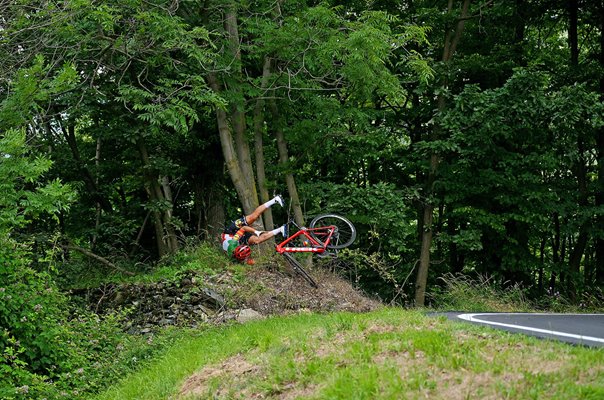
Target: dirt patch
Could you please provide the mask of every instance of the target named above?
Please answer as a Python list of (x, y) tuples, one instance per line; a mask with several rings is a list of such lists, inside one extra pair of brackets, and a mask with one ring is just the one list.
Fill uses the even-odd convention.
[(502, 398), (500, 391), (502, 386), (506, 387), (521, 381), (523, 377), (521, 373), (506, 373), (499, 375), (495, 375), (491, 372), (473, 373), (453, 373), (442, 371), (437, 380), (437, 389), (431, 392), (431, 398), (453, 400), (472, 399), (470, 398), (493, 400)]
[(308, 386), (300, 388), (293, 382), (283, 387), (281, 392), (277, 395), (276, 399), (281, 400), (292, 400), (297, 398), (310, 396), (315, 393), (319, 389), (315, 386)]
[[(176, 399), (181, 400), (192, 398), (204, 398), (221, 399), (225, 398), (246, 399), (266, 399), (266, 393), (255, 393), (248, 382), (259, 377), (264, 369), (263, 365), (252, 364), (241, 355), (236, 355), (225, 360), (219, 364), (207, 366), (187, 379), (183, 384)], [(291, 382), (271, 389), (270, 399), (288, 400), (311, 395), (317, 390), (317, 386), (313, 385), (301, 386), (296, 382)]]
[(208, 366), (188, 378), (181, 387), (178, 397), (180, 399), (184, 399), (191, 396), (199, 396), (207, 393), (212, 387), (212, 383), (219, 379), (220, 381), (218, 388), (213, 393), (214, 398), (224, 397), (228, 392), (230, 385), (224, 383), (236, 380), (243, 380), (245, 376), (253, 375), (259, 373), (260, 367), (249, 362), (241, 355), (237, 355), (227, 359), (219, 365), (214, 365)]
[(477, 336), (468, 335), (459, 337), (458, 340), (465, 341), (473, 337), (481, 340), (481, 355), (488, 364), (496, 363), (500, 360), (504, 360), (507, 365), (514, 366), (517, 371), (534, 375), (539, 374), (547, 374), (556, 373), (562, 370), (571, 363), (571, 356), (567, 354), (562, 356), (558, 351), (546, 348), (537, 347), (524, 343), (518, 343), (502, 344), (489, 340), (483, 340), (482, 336)]
[(384, 324), (380, 324), (374, 323), (365, 329), (365, 334), (385, 334), (390, 333), (399, 332), (403, 329), (401, 327), (388, 324), (388, 325)]
[(374, 310), (382, 306), (381, 302), (369, 298), (355, 287), (348, 281), (330, 272), (316, 268), (308, 271), (318, 284), (319, 288), (313, 288), (301, 277), (297, 275), (281, 263), (274, 263), (267, 266), (252, 267), (247, 273), (250, 282), (262, 288), (253, 290), (240, 287), (235, 296), (237, 301), (265, 315), (280, 315), (303, 311), (318, 312), (334, 312), (338, 311), (365, 312)]

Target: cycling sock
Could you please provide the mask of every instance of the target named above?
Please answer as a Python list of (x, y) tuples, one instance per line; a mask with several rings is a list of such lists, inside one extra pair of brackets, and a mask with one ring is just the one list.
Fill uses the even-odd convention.
[(276, 196), (272, 199), (263, 204), (264, 206), (269, 207), (270, 207), (276, 203), (282, 206), (283, 208), (284, 202), (282, 197), (278, 195), (279, 196)]
[(281, 226), (281, 227), (275, 229), (270, 232), (274, 235), (275, 235), (279, 233), (280, 234), (283, 236), (285, 236), (285, 226)]
[(265, 206), (268, 208), (270, 208), (274, 203), (275, 205), (276, 201), (274, 198), (270, 200), (263, 204)]

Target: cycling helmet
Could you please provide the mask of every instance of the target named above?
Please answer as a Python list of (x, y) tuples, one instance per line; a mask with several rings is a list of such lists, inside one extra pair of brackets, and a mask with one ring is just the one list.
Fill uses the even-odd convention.
[(249, 246), (245, 245), (240, 245), (234, 250), (233, 255), (238, 261), (243, 261), (251, 255), (251, 249)]

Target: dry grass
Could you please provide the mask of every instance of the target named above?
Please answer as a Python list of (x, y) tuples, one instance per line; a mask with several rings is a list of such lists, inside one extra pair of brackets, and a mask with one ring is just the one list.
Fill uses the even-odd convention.
[(234, 290), (236, 294), (235, 301), (253, 309), (265, 315), (285, 315), (302, 311), (321, 312), (319, 313), (339, 311), (366, 312), (378, 309), (382, 306), (381, 302), (369, 298), (364, 294), (352, 286), (350, 282), (324, 270), (318, 269), (309, 269), (309, 272), (318, 283), (319, 288), (312, 288), (302, 278), (291, 271), (282, 261), (278, 257), (277, 260), (267, 266), (254, 266), (246, 271), (246, 280)]

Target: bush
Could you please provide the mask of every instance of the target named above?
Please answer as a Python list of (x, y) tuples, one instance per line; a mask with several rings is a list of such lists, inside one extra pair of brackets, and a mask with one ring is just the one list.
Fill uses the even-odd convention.
[(5, 239), (0, 242), (0, 320), (0, 369), (7, 378), (0, 383), (0, 398), (8, 399), (53, 397), (59, 393), (54, 382), (60, 381), (62, 376), (85, 365), (86, 358), (73, 338), (74, 331), (69, 323), (67, 298), (58, 290), (48, 273), (34, 271), (28, 264), (27, 253), (22, 246)]
[[(41, 157), (34, 158), (28, 153), (24, 130), (9, 130), (0, 137), (0, 154), (2, 158), (0, 165), (0, 188), (3, 194), (0, 198), (0, 374), (0, 399), (42, 398), (75, 398), (78, 394), (77, 387), (86, 383), (77, 377), (91, 359), (91, 346), (86, 342), (103, 332), (100, 322), (94, 326), (71, 320), (68, 298), (59, 291), (49, 272), (32, 269), (32, 254), (24, 227), (33, 220), (45, 216), (52, 218), (59, 212), (67, 210), (75, 196), (71, 188), (56, 181), (44, 183), (40, 176), (50, 168), (50, 161)], [(19, 243), (14, 239), (17, 234), (21, 234)]]
[(0, 366), (0, 399), (50, 399), (81, 398), (86, 393), (92, 392), (108, 383), (108, 379), (117, 377), (112, 372), (117, 358), (115, 349), (126, 348), (127, 336), (121, 331), (119, 321), (120, 315), (109, 315), (102, 319), (93, 313), (73, 310), (67, 296), (60, 292), (49, 274), (35, 271), (28, 266), (27, 252), (20, 246), (6, 240), (0, 240)]

